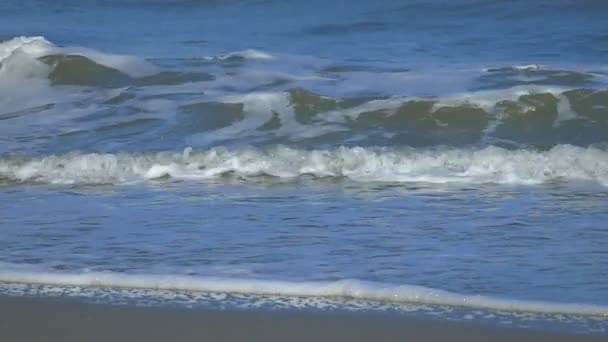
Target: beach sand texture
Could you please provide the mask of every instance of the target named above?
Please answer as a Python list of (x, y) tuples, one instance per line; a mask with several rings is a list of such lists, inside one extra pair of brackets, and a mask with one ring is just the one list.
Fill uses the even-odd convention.
[(521, 329), (506, 329), (472, 324), (407, 318), (383, 315), (337, 313), (234, 311), (219, 311), (137, 307), (99, 304), (85, 304), (76, 302), (4, 297), (0, 299), (0, 341), (25, 342), (138, 341), (357, 341), (555, 341), (605, 341), (605, 336), (579, 335)]

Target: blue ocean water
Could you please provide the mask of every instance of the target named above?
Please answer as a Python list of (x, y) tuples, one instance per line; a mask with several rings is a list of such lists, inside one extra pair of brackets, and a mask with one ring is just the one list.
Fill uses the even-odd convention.
[(514, 313), (540, 314), (567, 330), (606, 334), (608, 309), (608, 228), (608, 65), (608, 2), (587, 0), (529, 1), (176, 1), (163, 0), (5, 1), (0, 6), (0, 277), (2, 293), (81, 295), (111, 301), (106, 294), (121, 288), (177, 304), (171, 291), (241, 295), (311, 299), (308, 305), (324, 307), (314, 300), (349, 298), (368, 308), (374, 303), (464, 308), (451, 316), (468, 317), (479, 310), (513, 313), (507, 321), (526, 321)]

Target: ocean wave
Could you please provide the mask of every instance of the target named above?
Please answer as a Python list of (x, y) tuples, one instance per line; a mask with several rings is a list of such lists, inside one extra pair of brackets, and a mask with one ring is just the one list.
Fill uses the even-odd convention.
[(348, 279), (333, 281), (302, 282), (254, 279), (239, 279), (169, 275), (158, 275), (111, 273), (90, 273), (68, 274), (6, 270), (0, 270), (0, 283), (16, 283), (103, 288), (119, 288), (149, 290), (164, 290), (253, 295), (284, 296), (297, 298), (301, 301), (310, 301), (310, 305), (321, 304), (317, 298), (338, 298), (393, 303), (435, 305), (520, 312), (599, 316), (608, 316), (608, 306), (579, 303), (566, 303), (511, 299), (472, 294), (461, 294), (422, 286), (389, 284)]
[[(178, 111), (177, 121), (188, 125), (190, 133), (197, 131), (201, 132), (189, 137), (187, 142), (199, 146), (213, 142), (248, 137), (266, 137), (275, 143), (303, 142), (344, 144), (355, 139), (359, 144), (370, 145), (403, 146), (460, 145), (481, 143), (514, 146), (532, 146), (548, 148), (560, 144), (572, 144), (583, 146), (608, 141), (608, 121), (605, 114), (608, 109), (608, 93), (604, 90), (575, 89), (571, 90), (555, 87), (539, 87), (521, 86), (507, 89), (463, 93), (439, 97), (402, 97), (398, 96), (377, 98), (362, 97), (354, 98), (337, 98), (320, 95), (301, 88), (290, 89), (286, 92), (254, 92), (243, 95), (227, 96), (216, 102), (204, 102), (182, 107)], [(214, 123), (221, 119), (225, 123), (219, 126)], [(214, 125), (204, 125), (210, 122)]]
[(62, 47), (52, 43), (42, 36), (28, 37), (20, 36), (0, 43), (0, 79), (2, 79), (3, 72), (12, 67), (19, 69), (25, 73), (34, 61), (42, 57), (53, 55), (63, 55), (68, 56), (72, 55), (84, 57), (93, 62), (105, 67), (115, 69), (133, 77), (141, 77), (153, 74), (159, 71), (156, 67), (144, 60), (133, 56), (104, 53), (93, 49), (82, 47)]
[[(53, 152), (87, 149), (92, 141), (104, 141), (110, 152), (133, 148), (153, 136), (163, 136), (167, 143), (155, 141), (155, 151), (191, 146), (199, 148), (218, 146), (250, 145), (265, 146), (281, 144), (301, 148), (312, 148), (343, 145), (400, 147), (465, 146), (493, 145), (511, 148), (533, 148), (546, 150), (558, 145), (569, 144), (584, 147), (608, 142), (608, 91), (551, 87), (522, 86), (501, 90), (491, 90), (430, 97), (397, 96), (385, 97), (333, 97), (315, 93), (303, 88), (292, 88), (285, 91), (251, 92), (233, 95), (215, 94), (210, 91), (201, 91), (201, 81), (213, 87), (213, 77), (204, 73), (161, 72), (155, 75), (134, 80), (117, 71), (97, 73), (90, 63), (83, 59), (59, 57), (76, 70), (84, 69), (88, 71), (51, 73), (51, 79), (58, 84), (85, 84), (90, 81), (112, 85), (127, 79), (127, 83), (142, 86), (115, 88), (97, 92), (75, 91), (71, 88), (35, 86), (17, 88), (12, 85), (2, 91), (0, 117), (4, 124), (0, 129), (8, 143), (3, 151), (23, 150), (24, 145), (14, 143), (18, 137), (32, 137), (24, 141), (27, 146)], [(132, 130), (124, 130), (126, 123), (133, 123)], [(157, 121), (153, 128), (145, 124), (151, 120)], [(59, 142), (59, 149), (46, 149)], [(174, 85), (183, 82), (195, 82), (190, 84)]]
[(574, 181), (595, 182), (608, 187), (608, 151), (598, 147), (583, 148), (569, 145), (560, 145), (546, 151), (526, 150), (510, 150), (497, 147), (473, 148), (398, 149), (394, 150), (356, 147), (350, 148), (342, 147), (331, 150), (302, 150), (281, 146), (265, 149), (254, 148), (235, 150), (220, 148), (198, 151), (187, 148), (182, 152), (167, 152), (132, 154), (73, 153), (35, 157), (19, 156), (3, 156), (0, 160), (0, 180), (7, 182), (34, 182), (56, 184), (123, 184), (164, 178), (201, 181), (235, 177), (246, 180), (262, 176), (289, 179), (302, 177), (327, 178), (345, 178), (361, 182), (396, 182), (530, 184), (538, 184), (555, 181)]
[[(108, 54), (82, 47), (63, 47), (52, 43), (43, 37), (16, 37), (0, 43), (0, 120), (5, 120), (0, 132), (6, 142), (0, 151), (31, 150), (42, 152), (88, 149), (91, 141), (105, 141), (112, 152), (128, 149), (153, 135), (166, 136), (168, 144), (153, 147), (158, 150), (195, 146), (201, 148), (232, 144), (264, 146), (280, 144), (303, 148), (347, 145), (370, 146), (410, 147), (493, 145), (511, 148), (528, 147), (546, 149), (562, 144), (586, 146), (608, 142), (608, 92), (598, 80), (598, 73), (530, 65), (515, 65), (482, 70), (459, 69), (455, 71), (429, 67), (420, 70), (372, 66), (357, 69), (359, 64), (348, 66), (301, 56), (283, 55), (279, 58), (258, 50), (237, 51), (209, 58), (216, 62), (161, 68), (135, 56)], [(157, 119), (152, 133), (145, 128), (128, 132), (129, 140), (120, 132), (126, 123), (142, 124)], [(223, 60), (269, 60), (265, 63), (222, 63)], [(46, 149), (56, 141), (62, 146)], [(412, 87), (424, 90), (420, 96)], [(107, 133), (115, 127), (119, 134)]]

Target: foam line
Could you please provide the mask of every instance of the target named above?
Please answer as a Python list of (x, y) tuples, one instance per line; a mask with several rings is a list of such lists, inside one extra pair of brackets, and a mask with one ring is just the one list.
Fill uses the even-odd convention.
[(384, 302), (457, 306), (484, 309), (559, 314), (608, 316), (608, 306), (577, 303), (561, 303), (507, 299), (478, 295), (460, 294), (422, 286), (386, 284), (349, 279), (324, 282), (296, 282), (286, 281), (213, 278), (168, 275), (141, 275), (114, 273), (91, 273), (75, 274), (33, 273), (14, 271), (0, 271), (0, 282), (39, 284), (67, 286), (101, 287), (158, 290), (171, 290), (201, 292), (210, 292), (234, 294), (265, 295), (296, 297), (310, 297), (313, 302), (315, 297), (358, 299)]
[(165, 178), (202, 181), (227, 177), (238, 177), (244, 179), (261, 176), (268, 176), (287, 179), (308, 176), (320, 178), (346, 178), (361, 182), (396, 182), (530, 184), (539, 184), (552, 181), (576, 181), (595, 182), (608, 187), (608, 151), (598, 147), (579, 147), (568, 145), (559, 145), (547, 151), (527, 150), (510, 150), (492, 146), (483, 148), (457, 148), (447, 147), (431, 149), (389, 149), (354, 147), (341, 147), (330, 150), (302, 150), (282, 146), (266, 149), (253, 148), (234, 150), (219, 148), (197, 151), (187, 148), (182, 152), (167, 152), (134, 154), (124, 153), (113, 154), (75, 153), (34, 157), (14, 156), (0, 157), (0, 179), (12, 182), (37, 182), (55, 184), (121, 184)]

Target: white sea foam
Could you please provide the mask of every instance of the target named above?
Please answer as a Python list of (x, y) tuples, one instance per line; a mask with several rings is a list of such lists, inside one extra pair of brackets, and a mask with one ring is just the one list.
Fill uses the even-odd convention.
[(0, 43), (0, 114), (2, 114), (45, 105), (54, 102), (60, 96), (50, 88), (50, 83), (47, 77), (51, 71), (51, 67), (36, 59), (50, 52), (54, 47), (42, 37), (19, 37)]
[(273, 56), (265, 52), (253, 49), (245, 49), (247, 50), (236, 51), (230, 52), (222, 55), (211, 57), (206, 57), (206, 59), (210, 59), (225, 60), (236, 58), (242, 59), (257, 60), (267, 60), (274, 59)]
[(55, 50), (55, 46), (48, 41), (43, 37), (25, 37), (17, 37), (0, 43), (0, 63), (2, 63), (14, 53), (20, 51), (31, 56), (38, 57), (50, 54)]
[(483, 70), (484, 72), (488, 72), (496, 70), (507, 70), (530, 71), (538, 71), (544, 69), (544, 66), (543, 66), (539, 64), (518, 64), (507, 67), (498, 67), (484, 68)]
[(534, 71), (542, 69), (542, 66), (538, 64), (530, 64), (526, 65), (517, 65), (513, 66), (514, 69), (519, 70), (523, 70), (528, 71), (532, 70)]
[(282, 178), (294, 178), (306, 175), (317, 177), (343, 177), (362, 182), (399, 182), (533, 184), (559, 180), (596, 182), (608, 187), (608, 151), (595, 147), (584, 148), (567, 145), (559, 145), (547, 151), (521, 150), (509, 150), (497, 147), (488, 147), (479, 149), (465, 148), (410, 149), (392, 150), (355, 147), (351, 148), (342, 147), (332, 150), (301, 150), (284, 147), (277, 147), (265, 150), (255, 149), (228, 150), (221, 148), (193, 152), (189, 147), (182, 153), (172, 152), (140, 154), (120, 154), (72, 153), (31, 158), (15, 157), (4, 157), (0, 159), (0, 179), (18, 182), (30, 181), (57, 184), (121, 184), (165, 177), (192, 180), (207, 180), (220, 178), (228, 175), (245, 179), (258, 176), (270, 176)]
[(553, 123), (553, 127), (558, 127), (565, 122), (579, 118), (575, 111), (571, 107), (570, 103), (564, 95), (560, 95), (558, 98), (557, 109), (557, 117)]
[(349, 279), (334, 281), (301, 282), (253, 279), (236, 279), (171, 275), (143, 275), (115, 273), (92, 273), (66, 274), (9, 270), (0, 270), (0, 282), (56, 285), (65, 286), (99, 287), (162, 290), (169, 290), (237, 294), (306, 297), (314, 303), (318, 297), (352, 299), (396, 303), (403, 303), (458, 306), (483, 309), (545, 313), (583, 315), (608, 316), (608, 306), (578, 303), (563, 303), (507, 299), (480, 295), (460, 294), (422, 286), (386, 284)]
[(20, 86), (13, 84), (17, 82), (30, 79), (43, 79), (46, 81), (47, 76), (50, 71), (50, 67), (37, 60), (37, 58), (54, 53), (56, 47), (52, 44), (42, 37), (18, 37), (0, 43), (0, 91)]
[(199, 57), (200, 59), (210, 61), (222, 61), (239, 60), (262, 61), (268, 61), (275, 60), (276, 57), (268, 53), (259, 50), (251, 49), (244, 49), (246, 50), (241, 50), (229, 52), (222, 54), (206, 56)]

